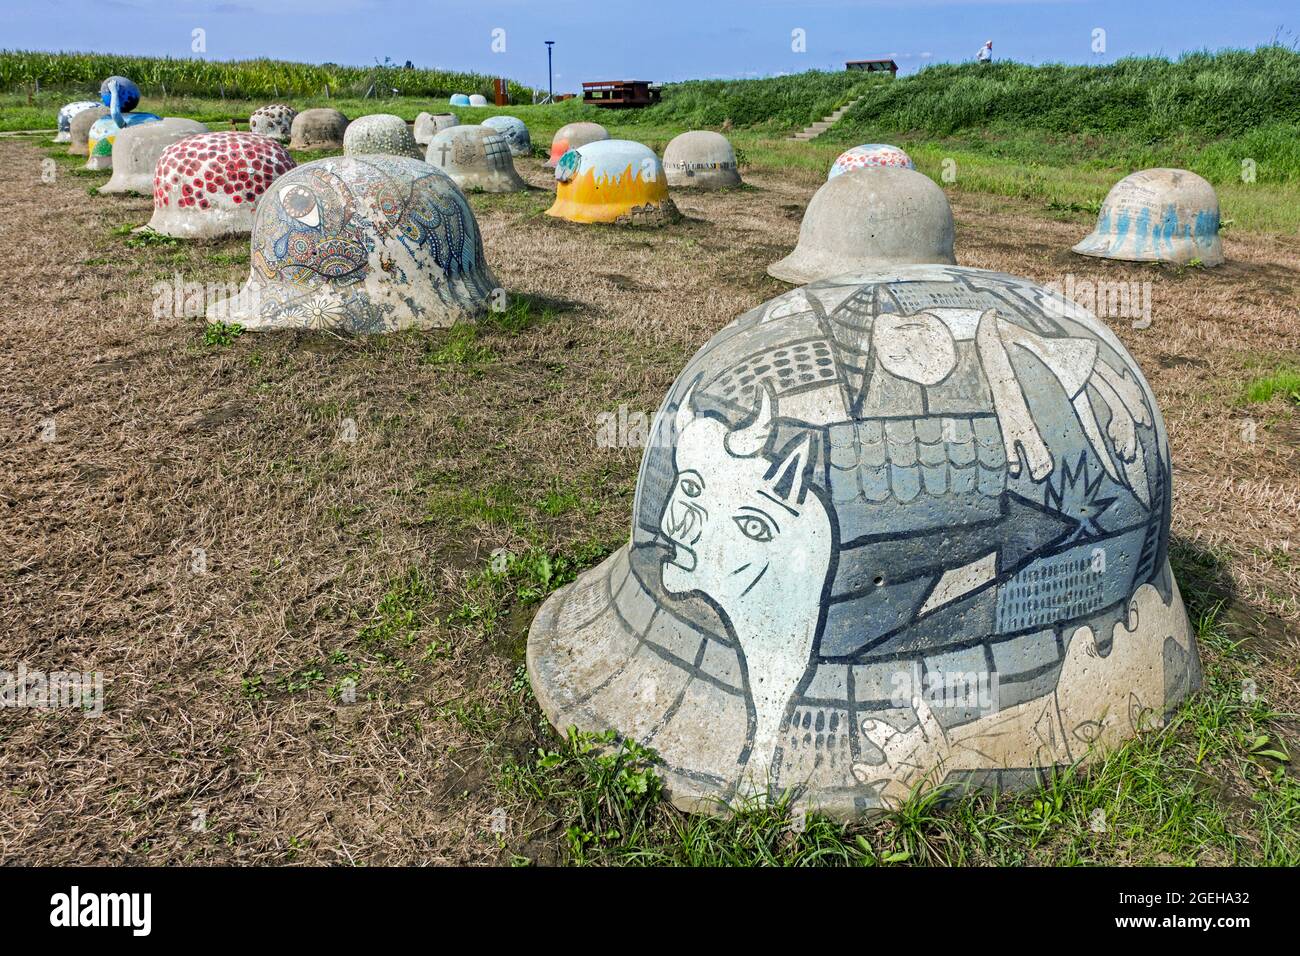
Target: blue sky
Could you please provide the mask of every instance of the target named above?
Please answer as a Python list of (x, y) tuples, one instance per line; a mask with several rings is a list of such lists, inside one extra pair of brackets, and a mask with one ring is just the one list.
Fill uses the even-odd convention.
[[(598, 0), (120, 0), (4, 0), (0, 47), (190, 56), (193, 29), (206, 30), (207, 59), (259, 57), (364, 65), (383, 59), (508, 76), (531, 85), (546, 85), (545, 39), (555, 39), (556, 90), (574, 90), (583, 79), (638, 78), (665, 81), (693, 78), (759, 76), (817, 68), (842, 68), (844, 60), (894, 56), (903, 72), (913, 72), (927, 63), (971, 59), (985, 40), (993, 39), (995, 56), (1029, 62), (1105, 62), (1136, 53), (1174, 55), (1187, 50), (1258, 46), (1280, 35), (1289, 46), (1300, 33), (1300, 6), (1293, 0), (1003, 0), (617, 0), (606, 14)], [(804, 30), (807, 52), (792, 52), (792, 30)], [(1105, 53), (1093, 52), (1093, 30), (1105, 30)], [(504, 30), (505, 52), (492, 51), (493, 29)]]

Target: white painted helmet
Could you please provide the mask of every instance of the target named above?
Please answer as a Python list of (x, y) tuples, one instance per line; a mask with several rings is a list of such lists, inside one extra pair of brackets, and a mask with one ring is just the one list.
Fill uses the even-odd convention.
[(734, 149), (725, 136), (711, 131), (689, 131), (679, 135), (669, 142), (664, 152), (664, 164), (668, 185), (673, 188), (690, 187), (713, 189), (735, 186), (741, 182)]
[(515, 170), (507, 141), (493, 130), (482, 125), (456, 125), (436, 134), (427, 149), (426, 162), (444, 172), (463, 190), (479, 189), (493, 193), (520, 191), (529, 188)]
[(942, 785), (1005, 790), (1035, 785), (1041, 772), (1101, 756), (1143, 730), (1155, 728), (1200, 681), (1196, 644), (1168, 560), (1172, 476), (1166, 433), (1153, 393), (1122, 343), (1090, 314), (1030, 281), (983, 270), (926, 264), (825, 279), (777, 297), (729, 323), (691, 359), (642, 433), (644, 444), (628, 545), (548, 598), (532, 623), (526, 652), (529, 677), (541, 710), (557, 728), (617, 732), (658, 752), (668, 795), (679, 807), (710, 811), (738, 796), (790, 793), (809, 808), (847, 819)]
[(298, 112), (286, 104), (270, 104), (256, 110), (250, 115), (249, 124), (250, 132), (266, 136), (282, 143), (289, 143), (292, 133), (292, 124)]
[(86, 110), (99, 108), (103, 105), (97, 101), (78, 101), (69, 103), (60, 108), (57, 119), (57, 132), (54, 142), (59, 143), (66, 143), (70, 141), (70, 127), (73, 117), (77, 114)]

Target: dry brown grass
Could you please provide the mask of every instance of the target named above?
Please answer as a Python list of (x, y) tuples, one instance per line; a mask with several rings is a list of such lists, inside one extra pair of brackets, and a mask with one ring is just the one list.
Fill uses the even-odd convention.
[[(594, 448), (598, 415), (622, 405), (651, 413), (684, 360), (732, 317), (786, 288), (763, 271), (793, 245), (813, 180), (755, 169), (749, 190), (676, 199), (687, 221), (656, 233), (576, 227), (541, 216), (547, 196), (474, 197), (491, 263), (505, 287), (559, 307), (555, 318), (518, 334), (481, 334), (493, 360), (469, 367), (425, 362), (448, 333), (362, 341), (246, 334), (229, 347), (204, 347), (202, 320), (152, 319), (150, 286), (178, 271), (189, 281), (242, 281), (247, 265), (212, 259), (246, 252), (246, 242), (130, 249), (112, 229), (148, 219), (148, 200), (88, 197), (85, 177), (39, 183), (40, 150), (29, 143), (0, 139), (0, 265), (10, 305), (0, 316), (0, 508), (0, 667), (105, 672), (105, 715), (93, 720), (68, 711), (0, 711), (0, 861), (12, 863), (475, 863), (499, 861), (524, 838), (515, 824), (501, 842), (489, 830), (499, 758), (537, 745), (536, 711), (509, 707), (524, 619), (509, 621), (507, 641), (487, 641), (445, 619), (493, 549), (536, 542), (559, 552), (589, 540), (613, 547), (627, 531), (638, 452)], [(1112, 323), (1150, 378), (1167, 418), (1176, 465), (1175, 536), (1219, 576), (1214, 583), (1244, 611), (1271, 621), (1267, 683), (1282, 701), (1296, 702), (1300, 426), (1283, 398), (1248, 408), (1240, 390), (1258, 368), (1300, 353), (1300, 247), (1294, 239), (1228, 234), (1224, 269), (1175, 271), (1082, 259), (1066, 251), (1089, 227), (1084, 217), (1057, 218), (1017, 201), (955, 193), (960, 262), (1050, 281), (1072, 275), (1153, 281), (1155, 324), (1144, 332)], [(363, 641), (361, 631), (394, 581), (417, 567), (434, 590), (411, 641)], [(454, 513), (458, 494), (516, 495), (512, 521)], [(325, 690), (344, 670), (329, 660), (340, 652), (363, 667), (358, 705), (336, 706)], [(537, 505), (554, 488), (571, 491), (581, 503), (551, 515)], [(512, 714), (487, 747), (473, 716)], [(279, 682), (315, 668), (325, 679), (291, 691)], [(208, 573), (190, 573), (194, 547), (207, 550)], [(1247, 416), (1259, 422), (1254, 445), (1239, 440)], [(522, 169), (539, 188), (549, 180), (536, 161)], [(356, 443), (340, 441), (342, 419), (357, 421)], [(56, 441), (39, 441), (41, 421), (54, 419)], [(195, 810), (206, 811), (207, 831), (192, 829)]]

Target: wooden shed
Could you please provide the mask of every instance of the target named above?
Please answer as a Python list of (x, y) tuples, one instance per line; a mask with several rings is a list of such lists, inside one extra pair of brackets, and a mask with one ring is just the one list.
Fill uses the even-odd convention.
[(582, 83), (584, 102), (604, 107), (615, 108), (636, 108), (648, 106), (660, 101), (661, 91), (660, 86), (649, 81), (635, 80), (623, 81), (595, 81)]
[(868, 60), (846, 61), (846, 70), (855, 70), (869, 72), (888, 72), (893, 76), (897, 75), (898, 69), (896, 62), (891, 59), (874, 59)]

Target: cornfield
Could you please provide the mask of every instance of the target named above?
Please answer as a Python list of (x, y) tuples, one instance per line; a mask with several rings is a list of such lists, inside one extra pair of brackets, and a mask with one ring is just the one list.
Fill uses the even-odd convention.
[[(389, 64), (366, 67), (303, 64), (265, 59), (227, 62), (196, 59), (163, 58), (84, 53), (51, 53), (0, 50), (0, 91), (21, 92), (43, 89), (96, 92), (102, 80), (109, 75), (124, 75), (138, 84), (145, 95), (228, 97), (235, 99), (326, 96), (363, 97), (373, 90), (374, 94), (431, 97), (478, 93), (491, 97), (494, 78), (483, 74), (399, 67)], [(511, 80), (509, 87), (512, 101), (529, 102), (533, 90)]]

